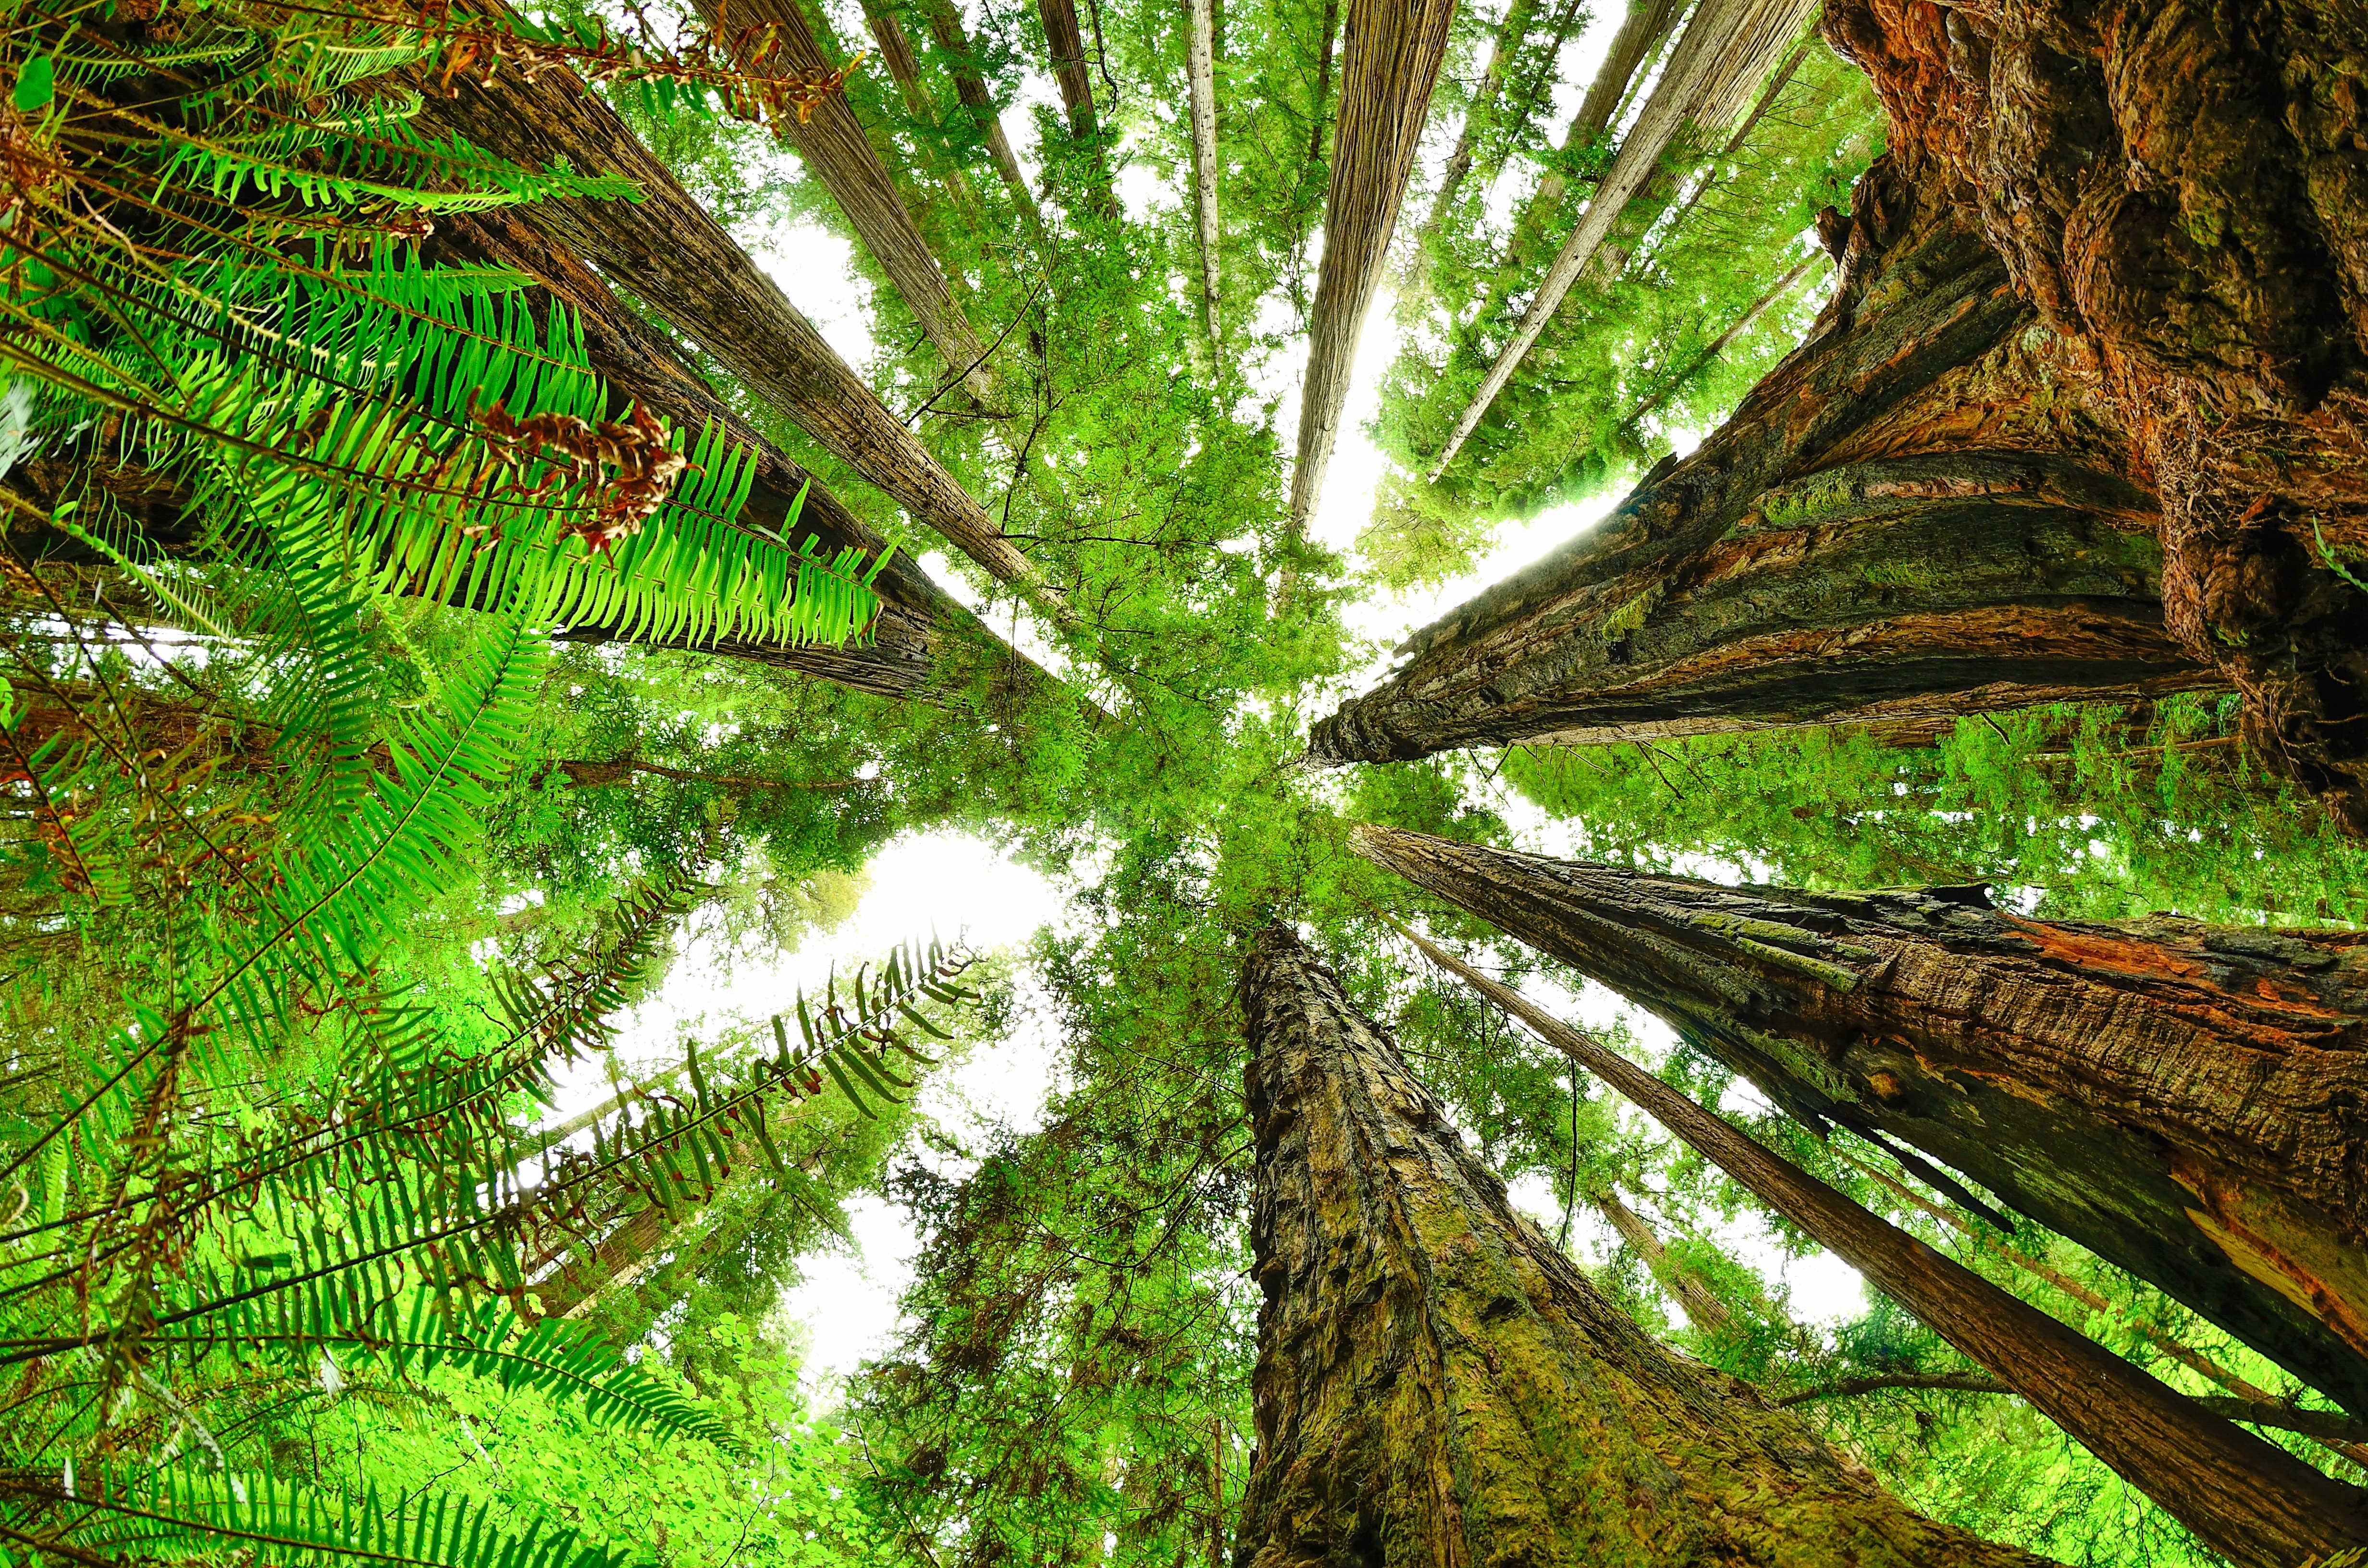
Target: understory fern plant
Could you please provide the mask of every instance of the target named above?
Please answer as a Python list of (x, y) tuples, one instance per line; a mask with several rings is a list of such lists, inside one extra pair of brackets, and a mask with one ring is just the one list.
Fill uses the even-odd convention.
[[(527, 1125), (590, 1051), (700, 890), (688, 871), (643, 888), (617, 915), (618, 938), (562, 970), (503, 983), (491, 1031), (409, 996), (387, 958), (404, 925), (459, 868), (500, 782), (520, 757), (554, 629), (597, 624), (622, 639), (845, 643), (866, 633), (881, 564), (741, 523), (753, 459), (717, 427), (684, 431), (616, 400), (590, 368), (578, 325), (521, 275), (423, 253), (438, 216), (551, 198), (630, 198), (623, 181), (513, 165), (412, 126), (423, 84), (526, 56), (689, 107), (780, 109), (799, 85), (753, 89), (701, 62), (432, 12), (175, 0), (13, 0), (0, 44), (0, 1562), (231, 1561), (576, 1568), (606, 1560), (564, 1532), (517, 1531), (451, 1498), (322, 1487), (255, 1445), (257, 1413), (450, 1369), (569, 1397), (591, 1418), (713, 1439), (721, 1427), (536, 1294), (552, 1279), (702, 1205), (733, 1176), (780, 1162), (773, 1129), (831, 1084), (882, 1096), (935, 1027), (920, 1010), (963, 1001), (962, 955), (915, 948), (864, 973), (851, 1008), (827, 995), (776, 1055), (690, 1066), (689, 1085), (624, 1096), (583, 1148), (544, 1149)], [(472, 628), (424, 702), (388, 702), (372, 618), (390, 594), (450, 605)]]

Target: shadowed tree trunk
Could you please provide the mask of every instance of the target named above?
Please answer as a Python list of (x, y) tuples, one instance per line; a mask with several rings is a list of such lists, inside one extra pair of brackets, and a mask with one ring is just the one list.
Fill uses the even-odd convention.
[[(1964, 1354), (1987, 1368), (2103, 1461), (2231, 1560), (2252, 1568), (2283, 1568), (2312, 1555), (2368, 1545), (2368, 1499), (2197, 1404), (2127, 1361), (1955, 1263), (1771, 1152), (1666, 1084), (1411, 932), (1404, 932), (1431, 960), (1460, 977), (1647, 1113), (1691, 1148), (1866, 1276)], [(1359, 848), (1387, 864), (1387, 830), (1355, 829)]]
[(1220, 342), (1219, 311), (1221, 293), (1214, 52), (1213, 0), (1189, 0), (1187, 58), (1197, 233), (1201, 263), (1203, 325), (1212, 347)]
[(2197, 656), (2213, 658), (2239, 690), (2259, 749), (2323, 798), (2353, 831), (2368, 831), (2368, 594), (2329, 568), (2330, 559), (2368, 579), (2368, 165), (2359, 153), (2368, 111), (2357, 8), (2323, 0), (2289, 0), (2266, 7), (2169, 3), (1943, 8), (1909, 0), (1838, 0), (1826, 10), (1827, 37), (1870, 74), (1887, 113), (1889, 146), (1918, 158), (1999, 248), (2016, 286), (2078, 355), (2099, 391), (2114, 399), (2162, 496), (2168, 622)]
[[(781, 116), (779, 129), (819, 178), (948, 366), (981, 403), (993, 403), (992, 377), (983, 366), (986, 351), (952, 293), (944, 272), (843, 92), (830, 92), (810, 106), (810, 113)], [(768, 28), (772, 48), (757, 70), (775, 77), (826, 75), (837, 68), (821, 49), (797, 0), (700, 0), (700, 14), (718, 33), (724, 33), (727, 20), (741, 37), (751, 26)]]
[(1002, 582), (1014, 587), (1065, 629), (1076, 619), (1025, 555), (818, 334), (773, 281), (693, 199), (609, 107), (568, 70), (551, 69), (532, 77), (513, 70), (483, 85), (462, 79), (450, 98), (429, 89), (421, 118), (507, 159), (539, 168), (564, 157), (582, 174), (614, 173), (632, 179), (643, 194), (638, 201), (558, 200), (528, 209), (529, 222), (636, 297), (704, 349), (746, 386)]
[(1376, 289), (1449, 38), (1455, 0), (1349, 0), (1341, 89), (1325, 220), (1325, 241), (1311, 322), (1289, 525), (1292, 540), (1302, 537), (1315, 503), (1335, 443), (1358, 339)]
[(1452, 210), (1473, 167), (1480, 135), (1491, 123), (1514, 62), (1522, 51), (1537, 10), (1537, 0), (1511, 0), (1494, 37), (1480, 82), (1468, 106), (1456, 144), (1444, 168), (1430, 210), (1418, 233), (1416, 267)]
[(1443, 472), (1543, 331), (1625, 209), (1657, 170), (1663, 155), (1687, 125), (1708, 129), (1728, 123), (1741, 107), (1731, 102), (1740, 82), (1748, 93), (1766, 74), (1769, 40), (1792, 40), (1805, 21), (1816, 0), (1702, 0), (1649, 96), (1590, 197), (1584, 213), (1548, 269), (1511, 338), (1498, 355), (1452, 431), (1430, 472), (1434, 481)]
[(1806, 342), (1763, 379), (1724, 426), (1685, 460), (1666, 459), (1606, 521), (1410, 637), (1395, 674), (1315, 726), (1309, 751), (1317, 763), (1394, 760), (1465, 746), (1550, 739), (1577, 744), (1814, 723), (1916, 721), (2060, 699), (2135, 698), (2219, 684), (2219, 676), (2175, 642), (2162, 620), (2157, 498), (2104, 415), (2085, 397), (2082, 369), (2012, 290), (1995, 253), (1950, 212), (1941, 191), (1920, 189), (1886, 160), (1859, 183), (1836, 290)]
[(1042, 220), (1036, 198), (1017, 161), (954, 5), (953, 0), (923, 0), (932, 38), (956, 86), (958, 98), (973, 120), (1001, 177), (1022, 210), (1035, 222)]
[(1789, 1419), (1673, 1358), (1608, 1301), (1534, 1224), (1512, 1212), (1501, 1184), (1444, 1122), (1439, 1103), (1413, 1080), (1390, 1040), (1349, 1006), (1333, 976), (1280, 926), (1260, 936), (1243, 978), (1252, 1058), (1247, 1078), (1257, 1159), (1252, 1233), (1262, 1303), (1254, 1393), (1258, 1431), (1234, 1557), (1240, 1568), (1342, 1562), (1406, 1568), (1486, 1562), (1550, 1568), (1607, 1563), (2022, 1566), (2037, 1560), (1918, 1517)]
[(2165, 916), (2129, 924), (2039, 922), (1994, 909), (1978, 887), (1836, 895), (1741, 889), (1496, 850), (1389, 829), (1363, 828), (1356, 844), (1367, 857), (1651, 1008), (1801, 1120), (1896, 1138), (1987, 1187), (2007, 1204), (2161, 1290), (2361, 1415), (2368, 1409), (2368, 932), (2221, 929)]
[(1038, 0), (1039, 16), (1044, 31), (1052, 69), (1060, 91), (1074, 141), (1087, 152), (1093, 203), (1103, 215), (1115, 217), (1120, 210), (1112, 190), (1091, 83), (1091, 74), (1074, 0)]

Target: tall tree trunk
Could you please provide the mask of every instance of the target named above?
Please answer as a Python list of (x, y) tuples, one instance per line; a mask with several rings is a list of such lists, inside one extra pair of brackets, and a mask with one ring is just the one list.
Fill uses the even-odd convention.
[(1620, 1236), (1644, 1263), (1650, 1276), (1683, 1308), (1693, 1327), (1708, 1334), (1729, 1326), (1734, 1313), (1697, 1274), (1677, 1265), (1647, 1222), (1623, 1201), (1610, 1183), (1582, 1188), (1583, 1198), (1603, 1214)]
[[(1947, 1258), (1771, 1152), (1676, 1090), (1409, 931), (1417, 947), (1645, 1111), (1679, 1139), (1881, 1287), (1968, 1358), (1985, 1366), (2103, 1461), (2236, 1563), (2277, 1568), (2318, 1554), (2368, 1545), (2368, 1498), (2198, 1405), (2129, 1362)], [(1391, 864), (1387, 830), (1359, 829), (1359, 847)]]
[(1679, 131), (1691, 123), (1705, 128), (1717, 124), (1737, 81), (1762, 57), (1768, 38), (1796, 36), (1816, 0), (1702, 0), (1664, 71), (1591, 197), (1579, 222), (1554, 258), (1511, 339), (1502, 349), (1452, 429), (1430, 473), (1437, 481), (1533, 346), (1633, 197), (1642, 190)]
[(2218, 928), (2165, 916), (2127, 924), (2037, 922), (1994, 909), (1980, 888), (1813, 895), (1736, 888), (1501, 851), (1386, 829), (1360, 830), (1360, 852), (1652, 1009), (1806, 1123), (1895, 1137), (1987, 1187), (2010, 1207), (2146, 1280), (2361, 1415), (2368, 1409), (2368, 933)]
[[(864, 0), (865, 21), (909, 115), (934, 128), (939, 122), (938, 103), (920, 70), (918, 59), (900, 17), (883, 0)], [(946, 187), (962, 208), (975, 215), (977, 198), (959, 163), (940, 157), (932, 159)]]
[[(852, 547), (875, 559), (889, 546), (816, 478), (739, 420), (657, 332), (616, 297), (602, 278), (515, 210), (451, 218), (429, 245), (455, 259), (488, 259), (534, 277), (579, 324), (592, 366), (614, 392), (687, 428), (718, 421), (756, 456), (756, 472), (742, 514), (744, 521), (799, 541), (812, 536), (824, 554)], [(872, 582), (883, 606), (866, 642), (837, 649), (724, 642), (698, 643), (703, 650), (792, 668), (880, 695), (931, 698), (961, 684), (966, 665), (984, 655), (1002, 667), (1004, 686), (1047, 691), (1057, 686), (900, 553), (893, 556)], [(614, 629), (575, 626), (564, 634), (570, 640), (605, 642), (618, 638)], [(803, 492), (796, 528), (789, 528), (790, 510)]]
[(1940, 10), (1894, 0), (1838, 0), (1826, 10), (1826, 36), (1870, 74), (1887, 113), (1892, 155), (1910, 160), (1998, 245), (2016, 284), (2047, 324), (2087, 355), (2089, 376), (2119, 406), (2164, 498), (2165, 596), (2170, 626), (2198, 656), (2213, 658), (2241, 692), (2259, 749), (2318, 794), (2354, 832), (2368, 832), (2368, 594), (2357, 585), (2368, 551), (2368, 170), (2357, 152), (2368, 118), (2355, 10), (2329, 0), (2291, 0), (2265, 10), (2192, 3), (2092, 7), (2055, 0), (2009, 7)]
[(1465, 112), (1458, 140), (1444, 168), (1429, 213), (1417, 233), (1417, 267), (1456, 203), (1474, 162), (1479, 137), (1492, 121), (1514, 61), (1522, 51), (1537, 11), (1537, 0), (1511, 0), (1497, 31), (1479, 84)]
[(1396, 672), (1315, 727), (1309, 751), (1318, 763), (1400, 759), (1463, 746), (1550, 739), (1577, 744), (1812, 723), (1912, 721), (2062, 699), (2124, 699), (2218, 684), (2218, 676), (2175, 642), (2162, 622), (2156, 503), (2144, 470), (2088, 397), (2075, 348), (2039, 327), (1987, 244), (1954, 219), (1941, 190), (1916, 186), (1885, 161), (1859, 184), (1836, 290), (1806, 342), (1760, 381), (1723, 427), (1683, 460), (1665, 460), (1605, 522), (1411, 637)]
[(1041, 223), (1042, 216), (1035, 196), (1017, 161), (996, 108), (994, 99), (979, 72), (976, 57), (952, 0), (923, 0), (931, 35), (956, 85), (958, 98), (973, 120), (998, 172), (1021, 210), (1033, 222)]
[(1325, 222), (1325, 243), (1310, 329), (1289, 527), (1293, 540), (1304, 534), (1334, 448), (1358, 339), (1376, 289), (1449, 38), (1455, 0), (1349, 0), (1340, 99)]
[(1262, 1304), (1254, 1388), (1258, 1433), (1234, 1561), (1242, 1568), (1326, 1562), (1406, 1568), (1486, 1562), (1554, 1568), (1607, 1562), (1760, 1564), (1848, 1561), (1864, 1567), (2034, 1564), (2035, 1559), (1917, 1517), (1788, 1419), (1675, 1359), (1601, 1296), (1537, 1227), (1511, 1211), (1501, 1183), (1462, 1142), (1383, 1034), (1349, 1006), (1333, 976), (1282, 926), (1262, 934), (1244, 972), (1257, 1167), (1252, 1232)]
[(1065, 629), (1076, 619), (1024, 554), (830, 347), (778, 288), (604, 103), (568, 70), (552, 69), (530, 77), (522, 71), (503, 72), (484, 85), (462, 79), (450, 98), (429, 89), (421, 118), (512, 161), (541, 168), (565, 157), (578, 172), (624, 175), (643, 192), (637, 201), (559, 200), (531, 208), (529, 221), (698, 343), (744, 383), (1002, 582), (1014, 587)]
[(1038, 0), (1039, 16), (1044, 31), (1051, 65), (1063, 99), (1074, 141), (1085, 150), (1092, 187), (1089, 197), (1095, 208), (1106, 216), (1115, 217), (1120, 210), (1112, 191), (1085, 46), (1074, 0)]
[[(939, 265), (843, 92), (832, 92), (778, 121), (780, 130), (822, 182), (951, 369), (984, 404), (994, 402), (993, 378), (985, 366), (986, 349), (969, 324)], [(701, 16), (721, 34), (729, 21), (743, 37), (750, 25), (768, 28), (772, 48), (757, 69), (768, 76), (809, 78), (830, 74), (836, 67), (814, 38), (799, 0), (699, 0)]]
[(1220, 232), (1218, 197), (1219, 172), (1216, 128), (1213, 0), (1189, 0), (1187, 56), (1197, 233), (1201, 262), (1203, 325), (1213, 349), (1220, 344)]

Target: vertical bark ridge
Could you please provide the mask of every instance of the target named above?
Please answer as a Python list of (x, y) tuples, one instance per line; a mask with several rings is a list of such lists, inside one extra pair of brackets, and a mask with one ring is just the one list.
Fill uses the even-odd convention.
[(1187, 63), (1195, 194), (1196, 226), (1201, 263), (1203, 325), (1212, 347), (1220, 344), (1221, 278), (1220, 275), (1219, 171), (1216, 128), (1213, 0), (1189, 0)]
[(1657, 83), (1596, 187), (1578, 223), (1557, 254), (1512, 337), (1500, 352), (1448, 437), (1429, 475), (1435, 483), (1463, 446), (1544, 329), (1633, 196), (1641, 191), (1679, 131), (1690, 124), (1702, 131), (1724, 128), (1744, 108), (1743, 97), (1767, 74), (1774, 51), (1797, 36), (1817, 0), (1702, 0)]
[(1020, 208), (1032, 222), (1042, 224), (1041, 210), (1001, 124), (993, 97), (978, 68), (975, 54), (952, 0), (924, 0), (930, 34), (955, 84), (959, 101), (971, 118), (998, 173)]
[(637, 201), (557, 200), (530, 208), (530, 222), (651, 307), (767, 401), (996, 577), (1018, 590), (1065, 629), (1076, 619), (1028, 558), (831, 347), (772, 280), (695, 200), (609, 108), (568, 70), (552, 69), (529, 77), (523, 72), (502, 73), (488, 84), (461, 81), (453, 97), (428, 91), (421, 117), (507, 159), (541, 168), (565, 157), (582, 173), (615, 173), (632, 179), (643, 195)]
[(2218, 928), (2166, 916), (2125, 924), (2040, 922), (1992, 908), (1979, 888), (1820, 895), (1718, 885), (1503, 851), (1387, 829), (1362, 829), (1357, 844), (1369, 858), (1649, 1007), (1813, 1128), (1829, 1123), (1895, 1138), (1983, 1185), (2010, 1207), (2151, 1283), (2351, 1409), (2368, 1414), (2368, 932)]
[(1811, 723), (1920, 721), (1990, 708), (2090, 698), (2125, 700), (2220, 684), (2163, 625), (2157, 501), (2126, 443), (2084, 396), (2079, 369), (2013, 293), (1996, 254), (1950, 213), (1944, 197), (1882, 162), (1859, 184), (1837, 289), (1805, 342), (1761, 381), (1722, 427), (1684, 460), (1665, 460), (1605, 522), (1411, 636), (1390, 676), (1315, 726), (1309, 753), (1317, 763), (1390, 760), (1475, 744), (1550, 739), (1577, 744)]
[[(1774, 1153), (1680, 1093), (1411, 932), (1404, 932), (1432, 961), (1458, 976), (1649, 1114), (1678, 1138), (1862, 1273), (2233, 1562), (2249, 1568), (2283, 1568), (2316, 1555), (2368, 1545), (2368, 1511), (2360, 1490), (2331, 1480), (2284, 1451), (2240, 1429), (2105, 1348), (1975, 1275)], [(1360, 827), (1358, 846), (1385, 865), (1392, 859), (1388, 831)]]
[[(994, 402), (993, 378), (985, 365), (985, 350), (953, 294), (943, 267), (931, 250), (844, 93), (825, 94), (806, 116), (784, 116), (780, 129), (824, 185), (952, 372), (962, 377), (973, 396), (989, 405)], [(792, 77), (833, 71), (797, 0), (734, 0), (729, 19), (745, 30), (750, 24), (769, 28), (774, 50), (759, 68), (768, 74)], [(725, 0), (700, 0), (700, 14), (720, 32), (724, 30)]]
[(1917, 1517), (1789, 1419), (1673, 1358), (1601, 1296), (1536, 1226), (1512, 1211), (1500, 1183), (1444, 1122), (1439, 1103), (1411, 1077), (1389, 1039), (1349, 1006), (1332, 974), (1279, 926), (1259, 937), (1242, 982), (1252, 1057), (1247, 1083), (1258, 1152), (1252, 1233), (1263, 1301), (1255, 1384), (1258, 1431), (1234, 1557), (1240, 1568), (1343, 1562), (1402, 1568), (1487, 1562), (1550, 1568), (1605, 1563), (2022, 1566), (2036, 1560)]
[(1340, 97), (1325, 221), (1325, 241), (1311, 322), (1289, 525), (1293, 540), (1303, 534), (1316, 501), (1335, 443), (1359, 335), (1382, 276), (1383, 266), (1448, 43), (1455, 0), (1349, 0)]

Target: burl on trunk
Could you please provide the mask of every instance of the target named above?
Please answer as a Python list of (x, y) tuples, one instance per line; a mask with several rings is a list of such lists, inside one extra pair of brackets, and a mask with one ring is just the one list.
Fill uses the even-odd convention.
[(2368, 932), (2226, 929), (2164, 916), (2126, 924), (2039, 922), (1994, 908), (1978, 887), (1836, 894), (1738, 888), (1503, 851), (1387, 828), (1360, 827), (1355, 844), (1370, 858), (1648, 1006), (1802, 1119), (1895, 1136), (1983, 1184), (2010, 1206), (2163, 1290), (2357, 1412), (2368, 1412)]
[(1916, 1516), (1784, 1415), (1674, 1358), (1596, 1291), (1535, 1225), (1511, 1211), (1501, 1184), (1464, 1146), (1385, 1036), (1348, 1004), (1335, 978), (1280, 926), (1260, 936), (1242, 982), (1252, 1054), (1247, 1082), (1258, 1150), (1253, 1236), (1263, 1300), (1255, 1392), (1258, 1437), (1234, 1561), (1241, 1568), (1290, 1564), (1618, 1563), (2033, 1565), (2037, 1560)]

